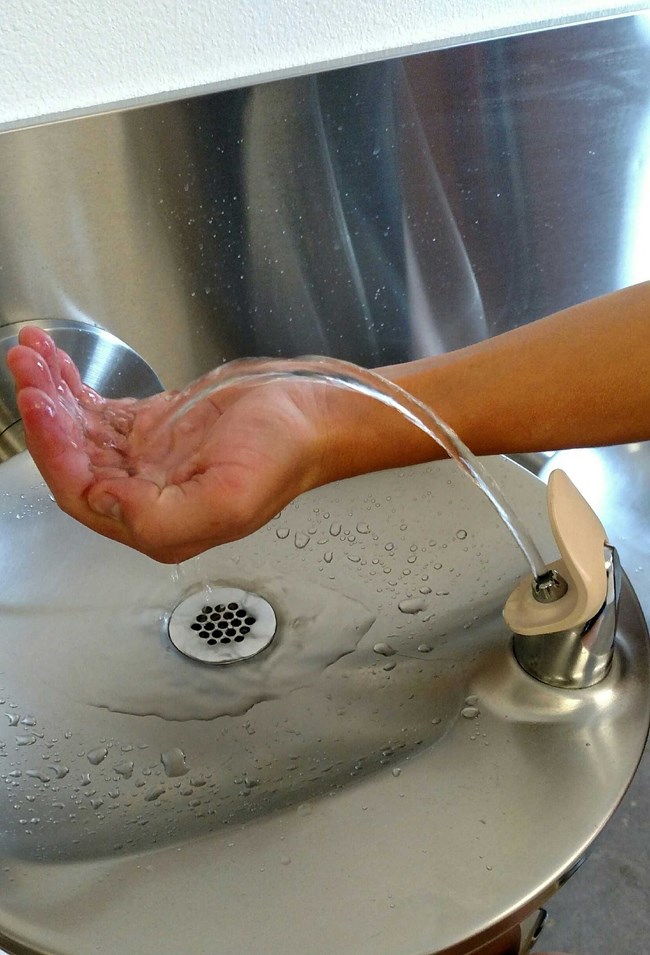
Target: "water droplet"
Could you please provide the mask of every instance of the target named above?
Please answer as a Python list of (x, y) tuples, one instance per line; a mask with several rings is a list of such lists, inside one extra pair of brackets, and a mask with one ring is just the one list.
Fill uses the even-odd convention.
[(424, 600), (420, 598), (411, 598), (403, 600), (398, 603), (398, 608), (402, 613), (409, 614), (415, 614), (420, 612), (426, 608), (426, 604)]
[(17, 746), (26, 746), (34, 744), (36, 741), (36, 737), (33, 735), (18, 735), (16, 738), (16, 742)]
[(89, 773), (86, 773), (82, 774), (81, 782), (81, 786), (85, 787), (91, 784), (91, 778)]
[(326, 551), (324, 555), (324, 559), (326, 563), (331, 563), (333, 559), (333, 552), (331, 551)]
[(480, 712), (477, 707), (473, 706), (464, 706), (461, 711), (461, 716), (467, 719), (473, 719), (479, 716)]
[(26, 773), (27, 776), (37, 779), (43, 783), (49, 783), (52, 779), (43, 772), (36, 770), (27, 770)]
[(134, 768), (134, 762), (127, 760), (123, 760), (123, 761), (114, 766), (114, 771), (119, 775), (126, 779), (131, 778)]
[(93, 809), (96, 810), (100, 808), (104, 803), (103, 799), (97, 797), (90, 799), (90, 803)]
[(370, 533), (370, 526), (366, 523), (357, 523), (356, 528), (357, 532), (361, 534), (366, 534)]
[(383, 656), (389, 657), (395, 655), (396, 651), (395, 649), (386, 643), (376, 643), (373, 648), (374, 652)]
[(105, 747), (99, 747), (90, 751), (86, 754), (88, 761), (93, 765), (98, 765), (105, 759), (108, 754), (108, 749)]
[(427, 644), (420, 644), (417, 648), (418, 652), (423, 653), (428, 653), (432, 651), (432, 647)]
[(144, 801), (151, 802), (156, 800), (165, 793), (165, 787), (161, 786), (158, 786), (148, 791), (144, 795)]
[(329, 532), (331, 536), (338, 537), (341, 532), (341, 524), (337, 522), (330, 524)]
[(461, 540), (466, 539), (468, 535), (467, 536), (467, 531), (464, 529), (459, 529), (456, 533), (456, 537)]
[(392, 774), (395, 778), (400, 776), (402, 771), (400, 767), (396, 767), (392, 769)]
[(276, 531), (276, 535), (279, 539), (283, 540), (289, 537), (290, 531), (288, 528), (278, 528)]
[(389, 661), (384, 665), (382, 669), (385, 671), (389, 671), (393, 670), (396, 666), (396, 661), (392, 660), (390, 661)]
[(307, 534), (300, 532), (296, 532), (294, 536), (294, 544), (298, 549), (302, 549), (306, 547), (309, 542), (309, 537)]
[(180, 748), (173, 748), (161, 754), (161, 760), (165, 773), (169, 777), (176, 777), (185, 775), (189, 770), (185, 762), (185, 755)]
[(23, 725), (29, 727), (35, 726), (37, 722), (36, 718), (30, 715), (27, 715), (21, 719), (20, 722)]

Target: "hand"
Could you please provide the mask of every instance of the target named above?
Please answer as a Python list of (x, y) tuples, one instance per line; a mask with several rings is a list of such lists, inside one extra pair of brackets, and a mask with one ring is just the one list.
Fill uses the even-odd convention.
[(196, 406), (170, 423), (173, 411), (185, 397), (167, 392), (148, 399), (107, 400), (83, 384), (72, 360), (41, 329), (30, 327), (21, 330), (18, 346), (10, 351), (7, 362), (15, 380), (28, 448), (61, 509), (90, 528), (163, 562), (179, 562), (219, 544), (242, 538), (267, 522), (298, 494), (329, 479), (325, 469), (329, 390), (313, 383), (274, 382), (259, 386), (235, 386), (201, 399)]

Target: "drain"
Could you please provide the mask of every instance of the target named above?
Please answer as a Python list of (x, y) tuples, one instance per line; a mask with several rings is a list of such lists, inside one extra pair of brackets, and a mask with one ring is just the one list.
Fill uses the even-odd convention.
[(272, 606), (259, 595), (236, 588), (217, 587), (213, 586), (188, 596), (174, 610), (169, 619), (168, 630), (171, 643), (185, 656), (209, 664), (227, 664), (250, 658), (262, 651), (271, 643), (276, 631), (276, 618)]

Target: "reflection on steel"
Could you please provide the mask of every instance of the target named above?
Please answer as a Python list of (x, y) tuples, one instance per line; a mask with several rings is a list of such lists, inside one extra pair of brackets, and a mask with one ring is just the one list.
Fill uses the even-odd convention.
[(241, 355), (325, 353), (373, 366), (460, 346), (649, 275), (647, 229), (640, 216), (650, 180), (650, 40), (645, 16), (589, 24), (281, 81), (189, 100), (7, 133), (0, 137), (0, 323), (52, 316), (98, 322), (134, 347), (170, 386), (177, 387), (224, 360)]

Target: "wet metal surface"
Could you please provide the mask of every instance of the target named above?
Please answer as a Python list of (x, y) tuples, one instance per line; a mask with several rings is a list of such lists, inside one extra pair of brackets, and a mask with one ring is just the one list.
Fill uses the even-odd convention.
[[(0, 469), (0, 559), (6, 574), (0, 626), (2, 784), (6, 797), (2, 826), (0, 923), (4, 937), (32, 952), (126, 951), (137, 936), (140, 955), (199, 951), (211, 930), (226, 938), (231, 953), (301, 951), (388, 955), (440, 950), (519, 920), (551, 893), (613, 811), (637, 763), (650, 714), (648, 637), (630, 591), (626, 588), (614, 666), (603, 683), (581, 692), (548, 687), (526, 676), (515, 662), (500, 610), (524, 562), (490, 506), (450, 462), (359, 478), (306, 495), (254, 536), (205, 554), (177, 573), (84, 530), (55, 508), (27, 455), (18, 455)], [(166, 636), (166, 613), (205, 579), (263, 594), (276, 611), (279, 632), (264, 653), (234, 666), (208, 668), (177, 653)], [(517, 509), (525, 512), (546, 560), (553, 556), (541, 484), (509, 461), (493, 459), (490, 467)]]

